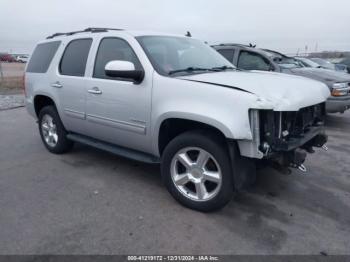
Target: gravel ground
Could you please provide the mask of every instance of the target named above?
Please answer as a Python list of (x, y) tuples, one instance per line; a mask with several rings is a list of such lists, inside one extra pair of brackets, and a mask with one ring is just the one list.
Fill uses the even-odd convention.
[(21, 85), (20, 81), (22, 80), (22, 76), (24, 73), (25, 64), (21, 63), (1, 63), (1, 67), (4, 78), (0, 80), (0, 110), (5, 110), (24, 106), (24, 99), (23, 90), (21, 89)]
[(0, 110), (5, 110), (20, 107), (24, 106), (24, 95), (22, 94), (15, 94), (11, 95), (0, 95)]
[(23, 108), (0, 111), (0, 254), (275, 254), (337, 254), (350, 255), (350, 113), (327, 116), (327, 127), (329, 136), (328, 151), (317, 149), (315, 154), (309, 155), (306, 162), (307, 174), (294, 169), (291, 175), (283, 175), (270, 168), (259, 171), (257, 183), (247, 191), (239, 193), (225, 208), (217, 212), (206, 214), (184, 208), (173, 199), (162, 185), (158, 166), (148, 165), (128, 160), (85, 146), (77, 144), (70, 153), (62, 155), (51, 155), (42, 144), (35, 121)]
[(0, 64), (3, 74), (4, 77), (9, 77), (22, 76), (24, 72), (24, 67), (25, 69), (26, 64), (22, 63), (6, 63), (2, 62), (1, 65)]

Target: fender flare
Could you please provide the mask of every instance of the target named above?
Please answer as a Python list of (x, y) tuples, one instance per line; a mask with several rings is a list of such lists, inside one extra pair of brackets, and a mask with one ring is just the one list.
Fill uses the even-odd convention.
[(213, 127), (214, 128), (219, 130), (226, 138), (230, 138), (233, 139), (233, 135), (229, 128), (226, 125), (219, 121), (215, 119), (205, 116), (197, 114), (186, 112), (167, 112), (158, 117), (157, 121), (154, 126), (153, 130), (153, 134), (152, 141), (154, 155), (160, 156), (158, 140), (159, 136), (160, 128), (163, 122), (168, 119), (180, 119), (193, 121), (208, 125)]

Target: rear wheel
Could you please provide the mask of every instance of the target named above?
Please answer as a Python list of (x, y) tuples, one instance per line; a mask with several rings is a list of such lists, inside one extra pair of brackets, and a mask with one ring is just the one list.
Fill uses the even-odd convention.
[(233, 184), (231, 168), (226, 145), (219, 140), (217, 136), (201, 132), (186, 132), (173, 139), (166, 147), (162, 157), (162, 174), (163, 180), (172, 196), (182, 204), (190, 208), (202, 211), (212, 211), (223, 207), (231, 199), (233, 192)]
[(45, 146), (51, 153), (60, 154), (70, 151), (73, 145), (73, 142), (67, 139), (67, 132), (64, 127), (60, 119), (56, 109), (54, 106), (46, 106), (40, 111), (39, 116), (39, 129), (40, 135)]

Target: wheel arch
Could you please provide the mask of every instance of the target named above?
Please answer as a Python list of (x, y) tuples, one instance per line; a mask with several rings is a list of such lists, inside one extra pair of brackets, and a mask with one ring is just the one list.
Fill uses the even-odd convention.
[(227, 126), (217, 120), (201, 116), (189, 114), (184, 114), (180, 115), (174, 114), (168, 114), (161, 118), (156, 125), (155, 129), (154, 142), (154, 149), (160, 157), (164, 149), (169, 142), (178, 135), (184, 132), (191, 130), (205, 130), (210, 131), (217, 134), (223, 139), (232, 138), (232, 134)]
[(44, 94), (38, 94), (34, 97), (33, 101), (35, 112), (37, 117), (38, 117), (41, 109), (46, 106), (53, 105), (57, 109), (56, 104), (53, 98), (48, 95)]

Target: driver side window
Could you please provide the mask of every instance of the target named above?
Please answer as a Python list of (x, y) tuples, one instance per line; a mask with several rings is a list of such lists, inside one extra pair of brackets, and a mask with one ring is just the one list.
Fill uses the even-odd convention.
[(239, 56), (238, 63), (237, 67), (240, 69), (249, 70), (255, 70), (268, 71), (272, 69), (272, 65), (271, 64), (267, 59), (260, 55), (256, 53), (247, 51), (241, 51)]
[(136, 70), (142, 69), (141, 64), (133, 50), (129, 44), (124, 40), (117, 38), (104, 38), (100, 43), (96, 57), (93, 76), (94, 78), (113, 79), (117, 78), (110, 77), (105, 74), (105, 67), (108, 62), (115, 60), (119, 60), (131, 62), (134, 64)]

